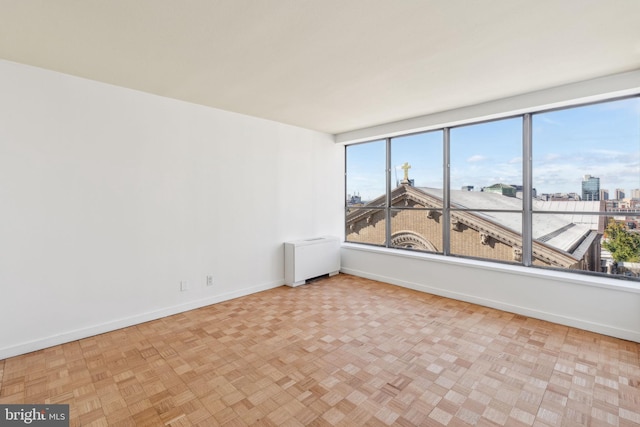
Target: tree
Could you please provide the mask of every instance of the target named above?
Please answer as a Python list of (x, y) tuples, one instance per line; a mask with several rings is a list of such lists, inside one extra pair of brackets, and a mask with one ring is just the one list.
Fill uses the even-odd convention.
[(605, 249), (609, 251), (616, 262), (640, 262), (640, 234), (628, 231), (623, 222), (615, 221), (614, 219), (610, 219), (604, 232), (604, 237), (602, 245)]

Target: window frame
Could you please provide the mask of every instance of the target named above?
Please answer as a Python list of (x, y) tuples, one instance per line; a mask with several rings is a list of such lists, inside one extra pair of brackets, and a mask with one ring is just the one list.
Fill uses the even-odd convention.
[[(442, 163), (443, 169), (442, 208), (442, 252), (427, 252), (435, 256), (467, 258), (487, 262), (495, 262), (547, 270), (553, 270), (582, 275), (594, 275), (598, 277), (610, 277), (621, 280), (640, 281), (640, 278), (617, 275), (608, 275), (595, 271), (578, 270), (565, 268), (534, 265), (533, 215), (543, 214), (567, 214), (561, 211), (540, 211), (533, 208), (533, 117), (538, 114), (578, 108), (593, 105), (609, 103), (633, 98), (640, 99), (640, 94), (635, 94), (599, 99), (594, 101), (569, 104), (557, 107), (536, 109), (532, 108), (516, 114), (507, 114), (488, 119), (466, 120), (463, 124), (434, 126), (426, 130), (402, 133), (398, 132), (383, 138), (379, 137), (345, 144), (345, 233), (348, 207), (346, 201), (347, 158), (349, 147), (384, 140), (386, 145), (386, 194), (384, 207), (375, 207), (385, 211), (385, 241), (382, 245), (344, 240), (350, 243), (382, 247), (407, 251), (415, 250), (392, 245), (392, 227), (391, 212), (400, 209), (392, 206), (391, 199), (392, 184), (391, 143), (394, 138), (402, 137), (432, 132), (442, 131), (443, 156)], [(521, 250), (522, 258), (518, 264), (493, 259), (481, 258), (451, 253), (451, 212), (490, 212), (494, 210), (468, 208), (451, 208), (451, 158), (450, 154), (451, 142), (451, 129), (508, 119), (522, 118), (522, 169), (523, 201), (521, 210), (495, 210), (499, 212), (522, 214)], [(605, 211), (584, 211), (585, 215), (612, 216), (611, 212)]]

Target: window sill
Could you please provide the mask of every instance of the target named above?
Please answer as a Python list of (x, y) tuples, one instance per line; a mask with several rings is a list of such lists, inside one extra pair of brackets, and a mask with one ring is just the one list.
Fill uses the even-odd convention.
[(454, 257), (396, 249), (365, 245), (354, 243), (343, 242), (341, 246), (344, 249), (398, 257), (416, 259), (460, 267), (481, 269), (518, 275), (565, 282), (587, 286), (640, 294), (640, 282), (623, 278), (618, 279), (552, 270), (548, 270), (540, 268), (506, 264), (488, 261)]

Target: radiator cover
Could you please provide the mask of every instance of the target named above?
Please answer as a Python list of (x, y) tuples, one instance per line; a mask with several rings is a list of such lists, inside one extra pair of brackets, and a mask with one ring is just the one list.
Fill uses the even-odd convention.
[(284, 243), (285, 253), (285, 284), (294, 287), (306, 283), (306, 280), (327, 274), (332, 275), (338, 274), (340, 267), (340, 240), (336, 237), (326, 236), (324, 237), (315, 238), (286, 242)]

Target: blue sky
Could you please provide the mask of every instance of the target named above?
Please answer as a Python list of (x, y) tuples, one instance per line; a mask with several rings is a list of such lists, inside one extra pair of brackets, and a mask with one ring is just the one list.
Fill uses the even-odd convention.
[[(581, 182), (584, 175), (600, 177), (601, 188), (606, 189), (613, 195), (616, 188), (623, 188), (627, 193), (634, 188), (640, 188), (640, 97), (623, 100), (537, 114), (533, 115), (533, 183), (538, 193), (581, 192)], [(464, 185), (473, 185), (476, 189), (497, 183), (522, 184), (521, 117), (460, 127), (451, 129), (451, 189), (458, 190)], [(442, 187), (442, 131), (436, 131), (423, 134), (394, 138), (392, 144), (392, 183), (402, 179), (404, 172), (400, 167), (405, 162), (410, 163), (409, 177), (415, 180), (415, 186)], [(349, 194), (359, 193), (366, 200), (384, 194), (385, 143), (379, 142), (347, 147), (347, 190)]]
[(543, 192), (568, 191), (580, 192), (581, 177), (586, 174), (599, 177), (601, 188), (609, 190), (611, 196), (618, 187), (628, 192), (633, 188), (640, 188), (640, 97), (632, 99), (546, 113), (534, 116), (533, 127), (533, 166), (534, 186)]

